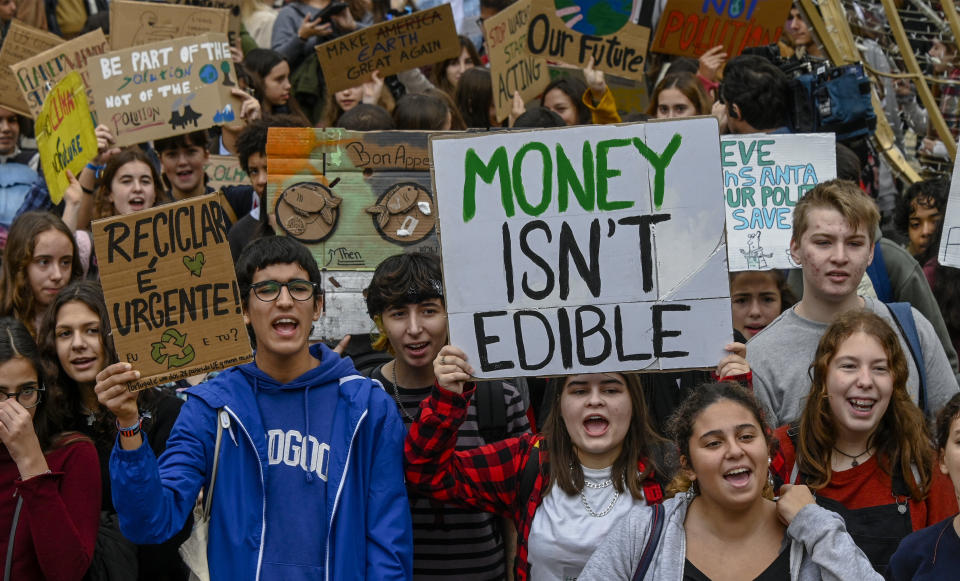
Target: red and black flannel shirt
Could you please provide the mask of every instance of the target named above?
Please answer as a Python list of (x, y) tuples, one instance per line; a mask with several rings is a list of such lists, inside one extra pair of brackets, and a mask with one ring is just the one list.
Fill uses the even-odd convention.
[[(439, 501), (493, 513), (513, 521), (518, 531), (518, 544), (515, 563), (515, 581), (527, 581), (529, 577), (528, 549), (527, 542), (534, 515), (541, 502), (549, 468), (545, 449), (540, 451), (540, 467), (530, 499), (517, 498), (522, 473), (533, 447), (540, 447), (541, 435), (528, 434), (464, 451), (455, 451), (458, 430), (465, 417), (476, 384), (468, 384), (462, 395), (438, 387), (422, 402), (419, 420), (411, 425), (405, 442), (406, 476), (408, 486)], [(652, 473), (644, 485), (644, 493), (648, 504), (660, 503), (663, 499), (662, 488), (652, 479)]]

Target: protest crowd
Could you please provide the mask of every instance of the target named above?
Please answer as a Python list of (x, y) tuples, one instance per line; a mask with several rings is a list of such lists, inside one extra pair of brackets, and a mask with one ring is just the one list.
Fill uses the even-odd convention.
[(0, 545), (6, 580), (678, 580), (948, 580), (960, 572), (960, 213), (954, 164), (960, 127), (960, 21), (953, 2), (876, 0), (455, 0), (169, 0), (0, 0), (0, 473)]

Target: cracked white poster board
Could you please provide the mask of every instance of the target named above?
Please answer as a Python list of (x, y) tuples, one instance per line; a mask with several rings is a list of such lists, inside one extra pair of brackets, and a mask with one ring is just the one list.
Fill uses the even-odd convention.
[(948, 201), (944, 218), (940, 246), (938, 252), (938, 260), (941, 265), (960, 268), (960, 172), (960, 164), (955, 164), (952, 175)]
[(794, 207), (804, 193), (819, 183), (836, 178), (835, 134), (816, 134), (764, 134), (724, 136), (721, 141), (721, 164), (723, 168), (723, 193), (727, 214), (727, 239), (729, 271), (784, 269), (799, 268), (789, 253)]
[(699, 118), (691, 120), (490, 133), (479, 136), (432, 136), (430, 141), (451, 343), (465, 350), (478, 378), (616, 371), (680, 369), (715, 366), (732, 334), (722, 198), (709, 194), (721, 188), (719, 134), (715, 118)]

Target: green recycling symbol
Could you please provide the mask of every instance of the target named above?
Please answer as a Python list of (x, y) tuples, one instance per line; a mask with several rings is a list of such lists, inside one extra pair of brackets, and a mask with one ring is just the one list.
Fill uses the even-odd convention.
[[(162, 365), (166, 361), (168, 369), (176, 367), (181, 367), (188, 364), (194, 360), (195, 356), (195, 351), (192, 345), (186, 344), (186, 335), (181, 333), (175, 329), (168, 329), (163, 333), (159, 342), (152, 343), (151, 358), (157, 363)], [(167, 347), (172, 344), (180, 348), (179, 354), (171, 354), (166, 352)]]

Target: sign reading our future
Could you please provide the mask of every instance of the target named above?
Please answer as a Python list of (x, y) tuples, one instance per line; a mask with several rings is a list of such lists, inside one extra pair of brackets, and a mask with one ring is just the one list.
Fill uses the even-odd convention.
[(721, 142), (721, 164), (723, 168), (723, 189), (727, 215), (727, 239), (730, 271), (796, 268), (789, 251), (792, 233), (793, 209), (804, 193), (819, 183), (836, 178), (835, 135), (831, 134), (780, 134), (732, 135), (724, 136)]
[(719, 189), (721, 176), (718, 125), (712, 117), (691, 120), (608, 126), (589, 126), (522, 132), (501, 132), (475, 136), (432, 136), (431, 143), (451, 344), (464, 348), (479, 378), (612, 371), (677, 369), (714, 366), (732, 335), (722, 199), (704, 194)]
[(94, 242), (117, 355), (141, 372), (141, 379), (130, 389), (137, 390), (250, 361), (252, 356), (227, 237), (226, 215), (219, 195), (211, 194), (126, 215), (95, 221), (93, 225)]
[(208, 128), (216, 124), (226, 124), (238, 120), (240, 102), (229, 93), (237, 82), (226, 37), (222, 34), (206, 34), (148, 44), (116, 51), (91, 59), (89, 66), (95, 106), (100, 122), (108, 126), (117, 138), (118, 145), (123, 146)]

